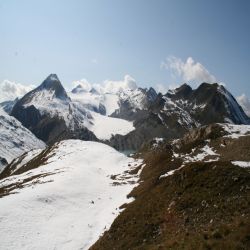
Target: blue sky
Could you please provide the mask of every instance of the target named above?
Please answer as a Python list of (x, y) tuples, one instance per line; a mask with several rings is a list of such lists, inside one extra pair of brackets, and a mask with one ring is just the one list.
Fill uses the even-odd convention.
[(155, 86), (159, 84), (165, 87), (185, 82), (189, 82), (195, 86), (201, 81), (204, 71), (207, 76), (213, 75), (210, 79), (225, 83), (228, 89), (235, 95), (245, 94), (250, 98), (250, 0), (224, 0), (219, 1), (191, 0), (156, 0), (108, 0), (104, 1), (90, 0), (83, 1), (73, 0), (36, 0), (0, 0), (0, 82), (6, 79), (17, 82), (38, 85), (49, 73), (57, 73), (64, 85), (69, 86), (72, 81), (84, 78), (91, 82), (102, 82), (107, 79), (118, 80), (123, 79), (127, 73), (134, 78), (139, 86)]

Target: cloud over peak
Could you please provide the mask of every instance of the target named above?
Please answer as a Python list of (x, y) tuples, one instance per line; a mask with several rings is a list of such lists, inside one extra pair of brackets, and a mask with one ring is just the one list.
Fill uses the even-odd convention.
[(121, 90), (131, 89), (133, 90), (137, 88), (137, 84), (134, 78), (133, 78), (129, 75), (125, 75), (123, 80), (108, 80), (102, 81), (104, 82), (100, 84), (96, 83), (93, 83), (93, 84), (84, 79), (78, 81), (74, 81), (73, 84), (74, 88), (75, 87), (80, 85), (82, 89), (88, 92), (89, 91), (93, 88), (97, 90), (98, 92), (103, 93), (116, 93), (120, 91)]
[(161, 68), (166, 68), (164, 69), (170, 70), (171, 74), (175, 77), (181, 77), (182, 80), (186, 82), (192, 81), (198, 83), (204, 82), (213, 83), (217, 81), (215, 76), (210, 73), (200, 62), (195, 62), (193, 58), (192, 57), (188, 57), (186, 61), (183, 61), (182, 59), (172, 56), (171, 56), (161, 63)]
[(243, 95), (239, 96), (236, 98), (238, 102), (241, 106), (246, 114), (250, 117), (250, 101), (245, 94), (241, 94)]
[(137, 88), (136, 80), (129, 75), (125, 75), (123, 80), (118, 81), (110, 80), (105, 80), (104, 83), (104, 87), (107, 93), (108, 92), (119, 92), (117, 91), (127, 89), (131, 89), (133, 90)]
[(12, 82), (8, 80), (4, 80), (4, 81), (0, 83), (0, 102), (13, 100), (17, 98), (17, 97), (21, 97), (34, 88), (36, 87), (33, 85), (25, 85), (18, 83)]

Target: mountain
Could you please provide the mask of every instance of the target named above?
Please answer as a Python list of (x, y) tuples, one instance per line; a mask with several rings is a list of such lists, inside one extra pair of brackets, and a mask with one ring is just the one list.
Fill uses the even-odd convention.
[(249, 124), (250, 120), (233, 96), (222, 86), (218, 84), (213, 84), (203, 83), (196, 89), (192, 89), (189, 85), (185, 84), (173, 90), (169, 90), (166, 94), (157, 93), (153, 88), (146, 89), (140, 88), (119, 88), (114, 90), (93, 86), (84, 86), (80, 84), (75, 87), (71, 92), (67, 93), (55, 74), (51, 74), (40, 86), (28, 93), (14, 105), (11, 114), (19, 120), (23, 125), (29, 129), (40, 139), (47, 143), (52, 144), (63, 139), (76, 139), (102, 141), (119, 150), (137, 150), (144, 144), (148, 142), (155, 137), (163, 137), (167, 139), (179, 138), (192, 128), (196, 128), (213, 123), (219, 123), (228, 122), (234, 124)]
[(40, 139), (48, 143), (52, 143), (59, 140), (67, 138), (78, 138), (88, 140), (97, 140), (94, 134), (86, 128), (89, 122), (89, 118), (91, 115), (83, 108), (75, 105), (70, 99), (58, 78), (55, 74), (52, 74), (47, 77), (41, 85), (28, 93), (16, 103), (12, 110), (11, 115), (18, 119), (25, 127), (29, 129)]
[(139, 175), (128, 172), (141, 166), (141, 161), (125, 156), (105, 144), (94, 142), (87, 142), (79, 140), (68, 140), (57, 143), (32, 157), (27, 155), (10, 164), (0, 176), (0, 195), (1, 205), (0, 209), (1, 225), (0, 243), (2, 249), (88, 249), (111, 224), (114, 219), (121, 211), (120, 206), (131, 201), (127, 196), (137, 182)]
[[(11, 115), (17, 118), (26, 127), (36, 134), (43, 140), (47, 131), (48, 137), (52, 130), (54, 126), (62, 127), (73, 126), (72, 121), (72, 114), (74, 111), (70, 104), (70, 99), (67, 94), (60, 82), (58, 78), (55, 74), (51, 74), (51, 75), (47, 77), (41, 85), (28, 93), (16, 103), (12, 110)], [(88, 114), (82, 113), (82, 119)]]
[(78, 102), (85, 107), (85, 108), (95, 112), (97, 112), (101, 114), (106, 115), (108, 111), (105, 106), (105, 101), (106, 97), (105, 95), (101, 95), (98, 91), (93, 88), (88, 91), (80, 85), (79, 85), (75, 87), (69, 94), (72, 100), (73, 100), (76, 102)]
[[(134, 129), (132, 122), (115, 118), (108, 118), (102, 114), (106, 113), (110, 105), (110, 101), (113, 97), (108, 98), (108, 95), (104, 96), (99, 96), (93, 91), (84, 94), (79, 87), (76, 88), (68, 95), (62, 85), (58, 78), (55, 74), (50, 74), (40, 86), (28, 93), (15, 104), (12, 110), (11, 115), (18, 119), (25, 127), (29, 129), (40, 139), (49, 144), (65, 139), (77, 139), (97, 141), (100, 140), (108, 140), (112, 135), (117, 133), (123, 135), (124, 135)], [(98, 98), (104, 100), (105, 107)]]
[(202, 125), (206, 125), (215, 122), (227, 122), (235, 124), (249, 124), (250, 120), (230, 92), (226, 90), (224, 86), (216, 84), (203, 83), (196, 89), (192, 91), (191, 87), (185, 84), (178, 88), (173, 91), (168, 92), (165, 96), (166, 102), (172, 102), (179, 108), (191, 113), (191, 115), (196, 121)]
[(126, 88), (121, 88), (117, 90), (109, 91), (111, 90), (101, 89), (102, 88), (97, 89), (94, 87), (86, 89), (86, 86), (77, 85), (69, 94), (72, 100), (80, 102), (86, 108), (93, 111), (106, 115), (132, 121), (134, 120), (133, 114), (135, 114), (139, 110), (146, 110), (149, 105), (153, 103), (156, 99), (157, 95), (156, 91), (152, 88), (148, 89), (138, 88), (134, 89)]
[(163, 137), (167, 139), (179, 138), (185, 134), (190, 129), (214, 123), (219, 123), (228, 122), (234, 124), (250, 124), (250, 120), (235, 99), (222, 85), (203, 83), (198, 88), (193, 90), (189, 85), (185, 84), (173, 90), (169, 90), (165, 95), (158, 94), (156, 97), (154, 94), (153, 102), (148, 102), (147, 105), (142, 105), (140, 109), (133, 109), (133, 112), (126, 112), (122, 110), (132, 110), (124, 108), (126, 105), (121, 105), (120, 111), (115, 111), (115, 116), (123, 118), (125, 115), (127, 119), (134, 119), (135, 130), (124, 136), (118, 135), (111, 138), (110, 145), (111, 145), (118, 149), (131, 149), (136, 150), (155, 137)]
[(124, 211), (116, 218), (111, 226), (90, 249), (94, 250), (119, 249), (250, 249), (249, 237), (250, 213), (249, 205), (250, 199), (250, 190), (249, 186), (250, 180), (250, 125), (210, 124), (192, 130), (179, 139), (170, 141), (163, 138), (155, 138), (138, 152), (137, 157), (144, 158), (139, 185), (127, 196), (136, 199), (131, 203), (127, 204)]
[(156, 100), (157, 99), (157, 95), (156, 91), (152, 88), (146, 89), (140, 88), (139, 88), (132, 90), (130, 89), (124, 90), (118, 93), (118, 96), (119, 100), (118, 105), (119, 106), (111, 116), (116, 117), (122, 118), (128, 120), (133, 120), (131, 121), (138, 119), (138, 116), (143, 115), (148, 109)]
[(0, 171), (9, 163), (15, 158), (19, 156), (28, 151), (35, 149), (41, 149), (45, 148), (45, 144), (34, 136), (29, 130), (22, 126), (20, 122), (15, 119), (15, 118), (10, 116), (4, 111), (0, 107)]

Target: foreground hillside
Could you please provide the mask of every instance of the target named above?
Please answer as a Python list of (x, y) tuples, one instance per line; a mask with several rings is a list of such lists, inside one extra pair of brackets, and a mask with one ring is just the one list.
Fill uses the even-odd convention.
[(119, 212), (119, 207), (123, 204), (129, 202), (126, 196), (133, 188), (138, 179), (136, 174), (129, 174), (128, 170), (135, 169), (140, 165), (140, 161), (129, 158), (106, 145), (95, 142), (86, 142), (78, 140), (68, 140), (56, 144), (40, 153), (34, 152), (32, 160), (32, 152), (28, 155), (26, 154), (9, 165), (0, 176), (0, 220), (1, 224), (0, 243), (0, 248), (5, 250), (14, 249), (88, 249), (98, 238), (103, 231), (108, 228)]
[(250, 249), (250, 152), (250, 126), (225, 125), (215, 124), (195, 130), (187, 134), (183, 139), (169, 142), (159, 138), (154, 140), (142, 150), (139, 156), (144, 158), (145, 166), (140, 174), (141, 184), (131, 192), (130, 196), (135, 197), (135, 201), (127, 205), (126, 209), (117, 217), (111, 227), (91, 248), (92, 250), (109, 249), (241, 249)]

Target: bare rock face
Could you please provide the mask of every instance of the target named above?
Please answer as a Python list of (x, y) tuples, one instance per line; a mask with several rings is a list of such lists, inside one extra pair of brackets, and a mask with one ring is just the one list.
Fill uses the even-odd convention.
[(8, 163), (6, 159), (2, 157), (0, 157), (0, 174), (5, 167), (6, 165), (7, 167)]
[(207, 126), (203, 126), (199, 128), (191, 130), (191, 131), (184, 135), (184, 136), (180, 141), (184, 144), (188, 144), (193, 143), (197, 141), (202, 141), (206, 140), (213, 139), (220, 137), (226, 134), (226, 133), (220, 124), (211, 124)]

